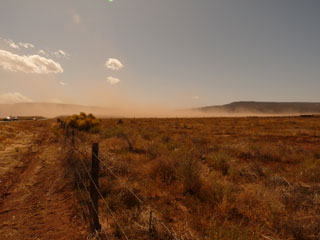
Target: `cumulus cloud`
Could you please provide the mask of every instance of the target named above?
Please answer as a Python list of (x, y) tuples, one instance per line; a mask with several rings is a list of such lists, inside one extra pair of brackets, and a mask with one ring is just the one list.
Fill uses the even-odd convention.
[(0, 94), (0, 103), (5, 104), (21, 103), (26, 102), (33, 102), (33, 100), (25, 96), (18, 92), (8, 92), (10, 93), (6, 93)]
[(70, 55), (70, 54), (62, 50), (58, 50), (58, 51), (53, 52), (53, 56), (54, 55), (57, 57), (69, 57)]
[(38, 54), (45, 55), (46, 57), (47, 53), (43, 50), (42, 49), (38, 51)]
[(199, 99), (201, 98), (198, 96), (192, 96), (192, 99), (196, 99), (194, 100)]
[(19, 45), (24, 48), (28, 48), (26, 49), (30, 48), (34, 48), (34, 45), (29, 43), (24, 43), (20, 42)]
[(107, 67), (109, 69), (116, 71), (121, 69), (125, 66), (117, 59), (111, 58), (109, 58), (107, 62), (106, 60), (105, 67)]
[(33, 44), (29, 43), (22, 43), (24, 42), (15, 43), (13, 40), (9, 39), (3, 39), (3, 41), (7, 43), (10, 47), (17, 49), (20, 49), (20, 47), (28, 49), (29, 48), (34, 48), (35, 46)]
[(120, 81), (120, 79), (113, 77), (109, 76), (111, 77), (107, 77), (107, 82), (111, 85), (115, 85), (119, 83)]
[(76, 24), (80, 24), (81, 20), (81, 18), (79, 14), (75, 13), (72, 14), (73, 22)]
[(23, 56), (11, 53), (11, 52), (3, 50), (0, 49), (0, 67), (1, 67), (5, 70), (15, 72), (36, 73), (41, 74), (58, 73), (62, 73), (63, 69), (60, 64), (51, 59), (46, 58), (38, 55), (28, 55), (30, 56), (23, 55)]
[(52, 51), (48, 50), (46, 51), (42, 49), (38, 51), (38, 54), (45, 56), (49, 56), (56, 57), (60, 58), (63, 57), (67, 58), (71, 56), (70, 54), (65, 51), (61, 50), (61, 49), (56, 51)]
[(63, 86), (69, 85), (68, 84), (68, 83), (61, 81), (58, 83)]
[(19, 45), (17, 44), (13, 41), (9, 39), (4, 39), (5, 42), (11, 47), (16, 49), (20, 49)]

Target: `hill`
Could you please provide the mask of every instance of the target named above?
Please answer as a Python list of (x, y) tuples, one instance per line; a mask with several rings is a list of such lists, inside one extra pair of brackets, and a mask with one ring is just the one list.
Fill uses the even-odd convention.
[(205, 113), (220, 114), (241, 114), (256, 115), (254, 114), (261, 115), (259, 114), (268, 115), (268, 114), (275, 115), (288, 115), (311, 114), (316, 114), (320, 113), (320, 103), (302, 102), (266, 102), (244, 101), (237, 102), (233, 102), (229, 104), (217, 106), (213, 106), (201, 107), (194, 110)]

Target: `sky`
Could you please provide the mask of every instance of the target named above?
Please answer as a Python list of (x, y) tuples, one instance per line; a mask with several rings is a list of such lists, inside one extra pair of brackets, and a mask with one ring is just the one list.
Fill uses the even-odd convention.
[(224, 104), (236, 101), (297, 101), (320, 102), (319, 90), (320, 86), (320, 0), (180, 0), (54, 0), (0, 0), (0, 103), (33, 102), (44, 102), (67, 103), (101, 106), (112, 108), (130, 106), (181, 108)]

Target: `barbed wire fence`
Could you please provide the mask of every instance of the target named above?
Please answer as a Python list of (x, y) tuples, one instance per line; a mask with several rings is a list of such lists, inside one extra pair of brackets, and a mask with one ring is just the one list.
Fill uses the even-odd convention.
[[(109, 240), (110, 238), (107, 234), (105, 229), (102, 229), (99, 219), (99, 210), (98, 199), (100, 198), (103, 204), (102, 209), (106, 209), (112, 218), (113, 221), (120, 232), (123, 239), (130, 240), (124, 228), (120, 223), (108, 203), (103, 196), (99, 188), (99, 164), (101, 163), (111, 176), (119, 182), (136, 200), (141, 206), (140, 211), (144, 211), (149, 213), (149, 217), (148, 222), (144, 222), (144, 226), (140, 226), (147, 230), (148, 240), (157, 239), (158, 231), (156, 226), (157, 224), (163, 228), (167, 234), (166, 235), (166, 239), (177, 240), (184, 239), (181, 235), (180, 239), (172, 228), (171, 230), (160, 218), (161, 213), (147, 205), (143, 199), (136, 194), (133, 190), (129, 188), (129, 184), (121, 179), (106, 162), (110, 162), (104, 157), (99, 156), (99, 146), (97, 142), (92, 145), (91, 154), (92, 161), (91, 172), (87, 164), (90, 158), (89, 150), (84, 149), (76, 146), (75, 135), (73, 130), (71, 134), (71, 139), (69, 133), (66, 137), (71, 140), (71, 146), (72, 157), (76, 157), (74, 153), (78, 153), (77, 160), (79, 160), (81, 168), (74, 164), (74, 168), (76, 175), (76, 187), (79, 194), (79, 200), (82, 205), (85, 205), (85, 197), (83, 193), (87, 196), (87, 211), (89, 214), (90, 225), (92, 234), (88, 239), (94, 239)], [(90, 183), (90, 187), (88, 187), (88, 183)]]
[[(123, 187), (141, 204), (144, 209), (150, 213), (150, 216), (148, 226), (148, 232), (150, 236), (150, 240), (151, 238), (156, 236), (157, 231), (154, 224), (158, 223), (166, 230), (170, 237), (174, 240), (178, 240), (177, 235), (174, 231), (169, 228), (163, 221), (153, 215), (156, 213), (157, 215), (161, 215), (158, 211), (146, 205), (144, 201), (138, 196), (134, 192), (134, 191), (129, 188), (127, 183), (124, 183), (121, 179), (111, 168), (107, 166), (105, 162), (102, 158), (98, 156), (93, 153), (93, 154), (98, 160), (102, 165), (104, 165), (105, 169), (108, 170), (111, 175), (120, 182)], [(81, 155), (85, 156), (84, 152), (77, 149), (75, 150), (81, 154)]]
[[(98, 210), (95, 206), (89, 192), (84, 180), (83, 179), (80, 174), (78, 169), (76, 167), (77, 176), (78, 176), (80, 180), (76, 181), (76, 185), (79, 195), (80, 201), (84, 207), (85, 206), (86, 206), (85, 200), (83, 195), (82, 193), (81, 186), (82, 186), (87, 194), (88, 197), (89, 195), (89, 201), (97, 216), (98, 214)], [(105, 232), (98, 232), (96, 229), (95, 231), (94, 229), (93, 234), (90, 235), (89, 238), (97, 238), (101, 235), (102, 235), (106, 238), (105, 239), (109, 240), (109, 238)], [(88, 208), (88, 212), (90, 215), (90, 211)]]

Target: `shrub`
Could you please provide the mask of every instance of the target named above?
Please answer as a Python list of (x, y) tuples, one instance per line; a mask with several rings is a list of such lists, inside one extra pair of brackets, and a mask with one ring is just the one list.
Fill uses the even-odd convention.
[(268, 145), (261, 145), (257, 144), (259, 145), (253, 145), (251, 148), (251, 149), (253, 153), (253, 157), (257, 158), (259, 160), (267, 162), (279, 162), (283, 159), (282, 158), (279, 151), (281, 151), (276, 146)]
[(189, 152), (181, 154), (179, 164), (179, 175), (181, 180), (184, 185), (185, 193), (196, 194), (198, 194), (202, 184), (201, 180), (200, 175), (201, 170), (199, 162), (196, 157), (196, 155), (194, 151), (189, 151)]
[(220, 151), (216, 154), (214, 153), (209, 155), (208, 160), (207, 160), (209, 164), (214, 169), (221, 172), (223, 175), (227, 175), (229, 171), (230, 167), (230, 163), (229, 165), (230, 160), (230, 156), (224, 152)]
[[(136, 206), (139, 206), (140, 204), (139, 200), (130, 192), (127, 189), (123, 188), (120, 193), (121, 199), (121, 200), (126, 208), (129, 209), (130, 209)], [(136, 192), (135, 194), (137, 194)]]
[(253, 234), (251, 234), (252, 230), (247, 227), (243, 226), (242, 222), (237, 223), (233, 223), (229, 222), (227, 218), (222, 223), (218, 223), (214, 217), (212, 217), (211, 220), (210, 239), (215, 240), (225, 240), (223, 239), (230, 240), (242, 240), (256, 239), (257, 236), (253, 236)]
[(114, 183), (109, 179), (107, 178), (100, 178), (99, 181), (99, 188), (101, 193), (103, 197), (105, 197), (110, 194), (111, 194), (111, 191), (112, 193)]
[(102, 134), (102, 138), (108, 138), (117, 137), (121, 136), (122, 132), (121, 131), (118, 127), (109, 127), (111, 128), (107, 128), (103, 130)]
[(319, 167), (312, 167), (307, 169), (306, 169), (301, 173), (301, 177), (305, 182), (314, 183), (320, 183), (320, 171)]
[(210, 182), (205, 184), (204, 183), (199, 194), (199, 198), (202, 202), (206, 202), (210, 204), (213, 207), (220, 203), (221, 203), (225, 196), (226, 197), (227, 197), (229, 189), (224, 187), (224, 186), (215, 179), (212, 179), (214, 180)]
[(174, 181), (176, 180), (176, 165), (178, 164), (171, 159), (160, 159), (156, 161), (151, 170), (151, 176), (154, 178), (159, 177), (161, 181), (167, 185), (169, 185)]
[[(132, 163), (131, 162), (120, 158), (113, 162), (112, 163), (112, 168), (114, 173), (121, 176), (125, 176), (129, 174), (132, 167)], [(111, 175), (110, 175), (111, 177), (113, 176)]]
[(81, 112), (79, 115), (75, 114), (69, 117), (68, 117), (62, 121), (59, 118), (58, 121), (61, 125), (63, 127), (75, 129), (81, 131), (89, 131), (94, 130), (92, 131), (97, 131), (97, 127), (99, 126), (100, 121), (97, 119), (91, 114), (86, 115), (85, 113)]
[(166, 148), (167, 147), (163, 144), (158, 142), (154, 142), (150, 144), (149, 144), (146, 149), (146, 152), (149, 156), (151, 160), (156, 158), (167, 151)]

